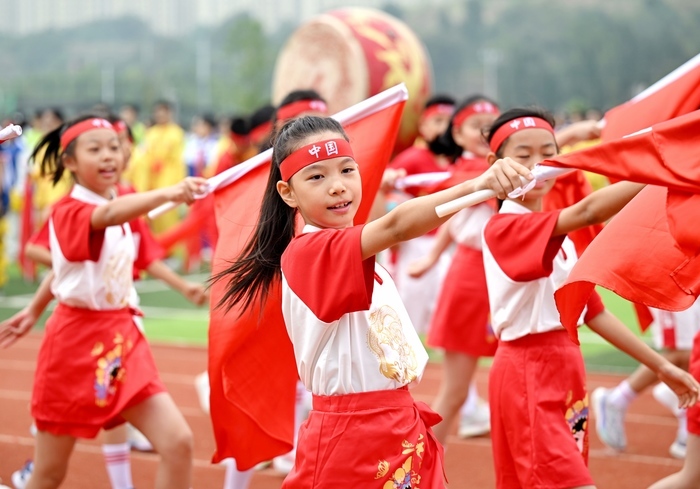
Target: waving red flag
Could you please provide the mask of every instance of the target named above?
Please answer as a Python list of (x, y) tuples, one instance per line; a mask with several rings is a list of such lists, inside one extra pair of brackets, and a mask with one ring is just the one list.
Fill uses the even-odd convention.
[(602, 134), (603, 141), (611, 141), (653, 125), (700, 109), (700, 53), (693, 58), (626, 103), (612, 109), (605, 114), (605, 124)]
[(700, 222), (700, 154), (694, 148), (694, 141), (700, 133), (700, 110), (654, 126), (631, 136), (543, 162), (547, 165), (584, 169), (620, 179), (660, 186), (645, 189), (617, 216), (611, 221), (583, 255), (564, 285), (556, 294), (557, 304), (562, 317), (562, 324), (576, 337), (576, 310), (580, 313), (595, 284), (599, 284), (634, 302), (645, 305), (670, 310), (681, 310), (690, 306), (700, 292), (700, 226), (688, 224)]
[[(211, 389), (211, 414), (217, 448), (212, 461), (217, 462), (228, 457), (235, 457), (238, 470), (247, 470), (258, 463), (288, 452), (292, 447), (294, 419), (295, 388), (298, 377), (292, 348), (282, 317), (280, 284), (275, 284), (262, 311), (255, 305), (239, 318), (240, 308), (234, 307), (227, 315), (215, 307), (223, 293), (224, 283), (215, 283), (211, 292), (211, 314), (209, 334), (209, 374)], [(346, 128), (362, 178), (364, 198), (355, 220), (359, 223), (367, 219), (385, 167), (391, 157), (407, 95), (406, 86), (400, 85), (333, 116)], [(216, 218), (219, 231), (219, 239), (213, 262), (213, 274), (220, 272), (238, 255), (249, 238), (257, 221), (264, 188), (268, 177), (271, 150), (229, 170), (240, 173), (235, 180), (215, 193)]]

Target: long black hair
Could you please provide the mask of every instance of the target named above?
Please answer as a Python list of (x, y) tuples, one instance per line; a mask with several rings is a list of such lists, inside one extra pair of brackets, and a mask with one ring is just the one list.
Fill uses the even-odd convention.
[(341, 125), (332, 118), (312, 116), (306, 116), (288, 122), (275, 134), (270, 172), (264, 194), (259, 217), (252, 235), (238, 258), (233, 261), (229, 267), (212, 277), (211, 281), (228, 280), (225, 292), (217, 307), (224, 307), (227, 311), (236, 304), (242, 303), (244, 309), (248, 309), (256, 299), (261, 299), (261, 306), (266, 301), (271, 284), (281, 273), (281, 256), (294, 236), (296, 210), (285, 203), (277, 192), (277, 184), (281, 179), (280, 165), (283, 160), (300, 147), (302, 142), (315, 134), (319, 134), (330, 131), (340, 134), (344, 139), (349, 140)]
[[(30, 156), (30, 162), (40, 164), (40, 175), (44, 177), (50, 176), (54, 186), (60, 181), (65, 171), (65, 167), (63, 163), (63, 154), (73, 156), (75, 151), (76, 140), (74, 140), (62, 151), (60, 145), (60, 139), (67, 129), (76, 124), (95, 117), (95, 115), (84, 115), (63, 124), (56, 129), (44, 135), (32, 152)], [(39, 156), (42, 161), (36, 161)]]
[(429, 142), (429, 148), (434, 154), (447, 156), (453, 162), (463, 153), (465, 149), (455, 142), (453, 135), (454, 118), (465, 108), (477, 102), (489, 102), (497, 107), (498, 103), (483, 95), (477, 94), (467, 98), (457, 106), (451, 118), (448, 126), (444, 133), (431, 142)]
[[(552, 114), (547, 111), (546, 110), (536, 106), (530, 107), (521, 107), (510, 109), (499, 116), (484, 135), (484, 136), (489, 144), (497, 130), (504, 125), (512, 120), (527, 117), (541, 118), (548, 122), (554, 129), (555, 125), (555, 120)], [(501, 144), (495, 153), (498, 158), (502, 158), (503, 154), (502, 150), (508, 142), (509, 138), (506, 138)]]

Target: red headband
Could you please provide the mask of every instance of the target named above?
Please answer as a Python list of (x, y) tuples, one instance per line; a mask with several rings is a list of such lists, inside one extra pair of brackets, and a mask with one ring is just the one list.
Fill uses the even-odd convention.
[(313, 99), (315, 100), (301, 100), (279, 107), (277, 111), (276, 118), (279, 121), (285, 121), (296, 117), (306, 112), (319, 112), (327, 115), (328, 109), (326, 103), (320, 100)]
[(454, 115), (452, 127), (458, 128), (470, 117), (477, 114), (492, 114), (497, 115), (500, 113), (498, 107), (487, 101), (479, 101), (465, 107)]
[(434, 104), (426, 108), (421, 115), (421, 119), (423, 120), (427, 119), (436, 115), (451, 115), (454, 111), (454, 105), (450, 104)]
[(281, 176), (283, 181), (288, 181), (296, 173), (302, 169), (316, 162), (339, 157), (349, 157), (354, 159), (354, 155), (350, 144), (344, 139), (332, 139), (309, 144), (295, 151), (282, 161), (280, 165)]
[(113, 127), (117, 133), (117, 134), (121, 135), (122, 134), (126, 134), (130, 142), (133, 143), (133, 139), (130, 135), (128, 128), (128, 126), (125, 122), (121, 120), (117, 120), (113, 125)]
[(70, 127), (61, 135), (60, 142), (61, 151), (65, 151), (69, 144), (81, 135), (86, 132), (97, 129), (111, 129), (116, 131), (113, 125), (107, 120), (99, 118), (93, 118), (77, 123)]
[(267, 121), (252, 129), (249, 134), (249, 138), (252, 143), (256, 145), (262, 142), (263, 139), (268, 136), (272, 129), (272, 122)]
[(513, 134), (521, 130), (537, 128), (546, 130), (554, 134), (554, 130), (550, 123), (541, 118), (535, 117), (525, 117), (515, 119), (499, 127), (493, 135), (489, 144), (491, 151), (496, 153), (505, 140)]

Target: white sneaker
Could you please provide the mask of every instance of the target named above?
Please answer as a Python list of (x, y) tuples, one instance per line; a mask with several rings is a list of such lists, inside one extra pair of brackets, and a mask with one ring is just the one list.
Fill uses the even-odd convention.
[(481, 436), (490, 433), (490, 413), (489, 404), (480, 397), (477, 401), (476, 407), (473, 412), (468, 415), (463, 415), (460, 419), (460, 423), (458, 431), (458, 436), (461, 438), (467, 438)]
[(203, 411), (208, 414), (210, 413), (210, 389), (208, 373), (206, 371), (196, 376), (194, 383), (200, 405)]
[(140, 431), (135, 428), (130, 424), (127, 424), (127, 442), (131, 449), (142, 452), (153, 452), (154, 450), (152, 445), (148, 439)]
[(13, 486), (17, 489), (24, 489), (26, 486), (33, 471), (33, 461), (29, 459), (20, 470), (16, 471), (12, 474), (11, 479)]
[(591, 398), (594, 412), (595, 412), (595, 421), (596, 431), (601, 441), (609, 447), (617, 451), (624, 451), (626, 448), (626, 437), (624, 424), (625, 410), (618, 408), (609, 402), (609, 396), (612, 390), (599, 387), (593, 391)]
[(679, 400), (676, 394), (664, 383), (660, 382), (653, 388), (652, 393), (653, 397), (662, 405), (669, 409), (677, 418), (681, 413), (681, 409), (678, 408)]
[(294, 466), (295, 458), (295, 452), (293, 451), (283, 455), (274, 458), (272, 462), (272, 467), (278, 472), (285, 475), (289, 474)]

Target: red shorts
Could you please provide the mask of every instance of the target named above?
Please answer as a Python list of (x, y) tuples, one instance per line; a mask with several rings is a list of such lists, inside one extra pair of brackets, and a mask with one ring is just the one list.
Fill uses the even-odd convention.
[(380, 488), (391, 487), (416, 487), (438, 489), (445, 488), (443, 465), (443, 448), (434, 437), (430, 428), (442, 419), (424, 403), (415, 401), (406, 388), (395, 390), (333, 396), (314, 396), (313, 407), (308, 419), (302, 424), (299, 434), (295, 466), (283, 482), (282, 489), (298, 489), (305, 488), (324, 489), (372, 487)]
[[(700, 333), (695, 335), (691, 357), (689, 371), (696, 380), (700, 381)], [(694, 434), (692, 435), (700, 436), (700, 402), (687, 410), (687, 426), (688, 432)]]
[(39, 430), (58, 435), (68, 435), (81, 438), (94, 438), (100, 430), (114, 427), (124, 422), (121, 412), (166, 389), (158, 377), (154, 360), (147, 342), (134, 323), (131, 310), (96, 311), (59, 305), (49, 319), (38, 357), (31, 403), (31, 413)]
[(462, 353), (475, 357), (491, 356), (495, 354), (498, 343), (490, 324), (490, 315), (487, 284), (484, 269), (482, 252), (462, 245), (458, 245), (448, 272), (443, 283), (429, 331), (427, 342), (429, 346)]
[(564, 330), (526, 336), (514, 341), (500, 343), (490, 372), (489, 393), (491, 416), (491, 434), (498, 489), (560, 489), (594, 484), (587, 467), (588, 445), (588, 398), (585, 387), (585, 370), (579, 347), (571, 342)]

